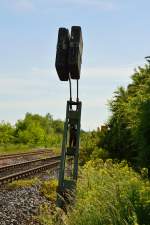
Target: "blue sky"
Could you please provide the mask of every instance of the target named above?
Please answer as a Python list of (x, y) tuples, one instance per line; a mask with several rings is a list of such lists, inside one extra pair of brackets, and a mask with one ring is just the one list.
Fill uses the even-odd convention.
[[(23, 118), (26, 112), (37, 113), (44, 115), (49, 112), (56, 118), (65, 119), (65, 112), (66, 102), (69, 96), (68, 83), (59, 81), (54, 66), (58, 27), (66, 27), (70, 28), (73, 24), (82, 26), (84, 45), (82, 72), (80, 82), (80, 98), (83, 102), (82, 121), (82, 128), (88, 130), (95, 129), (106, 121), (110, 115), (107, 104), (116, 88), (121, 85), (126, 86), (130, 81), (130, 77), (138, 65), (143, 65), (145, 61), (144, 57), (150, 54), (150, 15), (149, 11), (150, 7), (150, 1), (146, 0), (125, 0), (57, 0), (53, 1), (49, 0), (0, 0), (0, 120), (9, 121), (13, 123), (18, 119)], [(73, 86), (77, 85), (73, 82)]]

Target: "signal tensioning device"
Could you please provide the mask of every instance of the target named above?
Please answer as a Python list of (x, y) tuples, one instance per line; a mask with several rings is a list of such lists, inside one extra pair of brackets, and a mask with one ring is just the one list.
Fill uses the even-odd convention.
[[(57, 201), (56, 203), (58, 207), (65, 209), (67, 204), (72, 202), (74, 198), (72, 196), (74, 195), (76, 188), (76, 183), (78, 175), (78, 169), (79, 147), (80, 132), (81, 110), (82, 104), (79, 100), (78, 93), (78, 80), (80, 79), (81, 65), (82, 61), (83, 43), (81, 27), (79, 26), (72, 26), (71, 31), (71, 35), (68, 29), (64, 28), (59, 28), (56, 55), (55, 67), (60, 80), (63, 81), (69, 81), (70, 91), (70, 100), (67, 101), (66, 113), (66, 117), (64, 125), (64, 131), (62, 145), (61, 156), (61, 160), (60, 164), (58, 185), (57, 192)], [(75, 101), (72, 100), (71, 78), (77, 80), (77, 97)]]

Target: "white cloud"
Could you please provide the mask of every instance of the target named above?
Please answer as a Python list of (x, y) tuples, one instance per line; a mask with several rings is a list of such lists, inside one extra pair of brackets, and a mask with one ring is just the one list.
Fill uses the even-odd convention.
[(60, 0), (54, 0), (56, 1), (50, 0), (10, 0), (5, 0), (5, 4), (7, 4), (7, 7), (11, 8), (17, 11), (32, 11), (36, 9), (36, 10), (45, 11), (52, 9), (50, 8), (55, 8), (80, 7), (96, 7), (97, 9), (107, 11), (116, 9), (116, 5), (113, 2), (113, 0)]
[(34, 8), (34, 2), (31, 0), (5, 0), (5, 2), (7, 6), (8, 7), (20, 12), (21, 11), (32, 11)]
[(54, 73), (56, 71), (44, 68), (34, 67), (33, 66), (31, 70), (32, 74), (40, 76), (43, 75), (41, 76), (45, 75), (43, 76), (50, 74), (50, 73)]
[[(101, 66), (102, 67), (82, 67), (82, 69), (81, 73), (86, 77), (91, 77), (91, 76), (95, 78), (98, 77), (112, 77), (129, 76), (133, 74), (134, 72), (134, 68), (140, 64), (135, 63), (137, 64), (132, 64), (127, 66), (109, 67), (110, 66), (105, 67)], [(37, 67), (33, 67), (32, 70), (32, 74), (39, 76), (50, 76), (50, 74), (54, 76), (54, 77), (57, 76), (56, 71), (55, 69), (41, 68)]]
[(36, 80), (32, 79), (16, 78), (1, 78), (0, 81), (0, 93), (3, 94), (21, 94), (26, 93), (30, 90), (34, 90), (36, 88), (41, 87), (39, 88), (43, 88), (48, 85), (47, 84), (44, 80), (34, 79)]
[(8, 110), (13, 109), (18, 109), (20, 108), (25, 110), (28, 109), (32, 109), (30, 110), (42, 108), (53, 107), (57, 108), (61, 106), (62, 106), (62, 105), (61, 101), (58, 105), (58, 102), (54, 101), (50, 101), (50, 99), (45, 99), (47, 100), (40, 98), (42, 99), (37, 99), (23, 100), (25, 101), (19, 100), (15, 100), (15, 98), (12, 102), (11, 100), (5, 101), (0, 103), (0, 107), (2, 111), (2, 109)]
[(83, 74), (87, 77), (91, 76), (95, 78), (98, 77), (106, 77), (106, 76), (111, 78), (116, 77), (130, 76), (134, 71), (133, 72), (133, 67), (111, 67), (107, 66), (109, 67), (99, 67), (83, 68), (82, 70), (82, 74)]
[[(61, 2), (63, 2), (69, 4), (84, 6), (84, 7), (91, 6), (97, 7), (102, 10), (110, 10), (115, 9), (115, 6), (112, 1), (108, 0), (65, 0)], [(57, 2), (56, 0), (55, 2)], [(58, 2), (59, 4), (59, 1)]]
[(21, 72), (18, 74), (0, 74), (0, 94), (3, 94), (8, 93), (6, 94), (16, 93), (20, 94), (24, 92), (25, 93), (32, 90), (35, 91), (36, 89), (40, 89), (40, 90), (48, 88), (52, 88), (54, 83), (57, 82), (57, 74), (54, 73), (57, 73), (53, 70), (35, 67), (33, 67), (29, 72), (21, 74)]
[[(64, 90), (68, 84), (66, 83), (68, 82), (60, 82), (57, 75), (56, 71), (45, 68), (33, 67), (29, 73), (22, 76), (18, 76), (7, 75), (7, 78), (5, 75), (1, 75), (0, 80), (0, 93), (2, 94), (21, 93), (23, 94), (28, 93), (29, 90), (32, 91), (47, 89), (55, 90), (59, 85), (63, 88), (61, 89)], [(130, 75), (133, 74), (133, 66), (131, 67), (98, 67), (90, 67), (84, 68), (82, 69), (81, 80), (81, 84), (82, 88), (88, 89), (88, 87), (93, 89), (97, 87), (93, 87), (89, 85), (92, 83), (96, 83), (95, 84), (100, 81), (101, 81), (101, 85), (102, 84), (109, 82), (109, 84), (114, 80), (129, 80)]]

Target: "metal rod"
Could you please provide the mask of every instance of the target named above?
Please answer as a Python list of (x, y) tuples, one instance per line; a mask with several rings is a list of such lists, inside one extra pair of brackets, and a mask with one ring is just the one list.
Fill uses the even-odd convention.
[(70, 101), (72, 101), (72, 88), (70, 74), (69, 77), (69, 81), (70, 93)]
[(78, 79), (77, 82), (77, 103), (79, 100), (79, 88)]

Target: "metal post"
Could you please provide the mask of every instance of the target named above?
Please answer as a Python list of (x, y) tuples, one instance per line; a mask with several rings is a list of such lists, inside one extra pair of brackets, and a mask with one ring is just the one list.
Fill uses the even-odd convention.
[[(59, 180), (57, 192), (57, 206), (61, 208), (64, 208), (65, 204), (70, 201), (67, 196), (66, 193), (73, 193), (76, 188), (76, 183), (78, 175), (78, 168), (79, 148), (80, 129), (81, 113), (81, 102), (79, 102), (67, 101), (66, 115), (66, 119), (64, 127), (64, 132), (62, 146), (61, 160), (60, 167), (59, 176)], [(70, 133), (70, 127), (73, 125), (76, 129), (74, 136), (75, 134), (76, 145), (74, 146), (69, 146), (69, 140), (68, 140), (71, 134)], [(65, 173), (67, 168), (67, 160), (70, 160), (68, 159), (73, 159), (72, 171), (70, 175)], [(76, 106), (76, 109), (72, 110), (72, 106)]]

